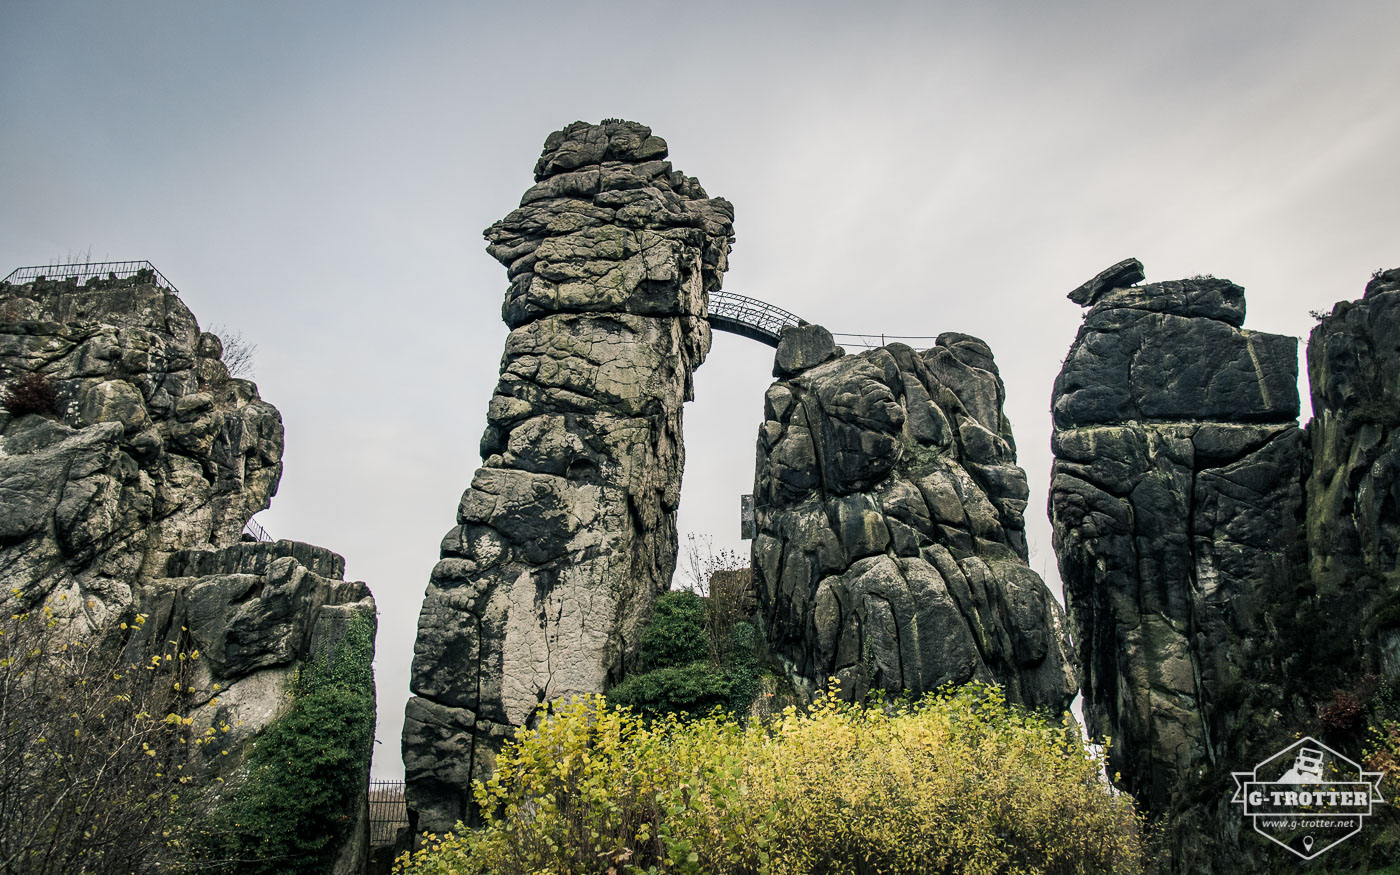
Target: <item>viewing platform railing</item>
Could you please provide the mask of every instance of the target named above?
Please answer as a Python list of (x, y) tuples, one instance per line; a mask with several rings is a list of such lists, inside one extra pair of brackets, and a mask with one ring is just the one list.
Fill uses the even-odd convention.
[(90, 262), (21, 267), (14, 270), (0, 282), (16, 285), (25, 284), (42, 279), (50, 281), (75, 281), (80, 285), (92, 279), (125, 279), (147, 273), (155, 284), (178, 294), (177, 290), (166, 277), (147, 260), (138, 261)]

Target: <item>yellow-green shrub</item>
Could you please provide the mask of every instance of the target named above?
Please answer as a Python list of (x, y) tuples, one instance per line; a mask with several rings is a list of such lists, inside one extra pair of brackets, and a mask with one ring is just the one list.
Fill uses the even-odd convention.
[(1059, 726), (1007, 704), (997, 689), (974, 685), (908, 705), (860, 708), (825, 695), (805, 714), (790, 708), (772, 723), (747, 729), (721, 715), (687, 723), (673, 717), (650, 723), (597, 697), (560, 705), (536, 730), (522, 731), (498, 758), (496, 778), (475, 788), (485, 828), (427, 840), (422, 850), (398, 862), (402, 875), (490, 873), (853, 873), (1132, 872), (1141, 870), (1140, 828), (1129, 798), (1111, 792), (1100, 778), (1102, 759), (1086, 750), (1073, 727)]

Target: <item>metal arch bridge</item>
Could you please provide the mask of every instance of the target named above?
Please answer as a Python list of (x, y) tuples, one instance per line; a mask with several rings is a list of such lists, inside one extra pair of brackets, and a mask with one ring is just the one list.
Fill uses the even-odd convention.
[(712, 328), (752, 339), (776, 348), (779, 342), (783, 327), (806, 325), (806, 321), (793, 314), (775, 306), (759, 300), (728, 292), (718, 291), (709, 294), (708, 320)]

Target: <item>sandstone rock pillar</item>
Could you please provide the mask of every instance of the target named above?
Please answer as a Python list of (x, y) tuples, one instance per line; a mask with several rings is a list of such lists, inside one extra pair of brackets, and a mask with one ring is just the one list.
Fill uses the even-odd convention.
[(457, 525), (444, 537), (422, 607), (403, 737), (408, 799), (419, 830), (443, 831), (471, 815), (470, 782), (490, 775), (500, 742), (552, 698), (599, 691), (619, 677), (657, 593), (668, 588), (676, 557), (675, 519), (683, 464), (681, 405), (692, 396), (692, 373), (708, 353), (707, 293), (719, 289), (732, 239), (732, 208), (666, 162), (667, 144), (640, 124), (611, 120), (596, 125), (577, 122), (549, 136), (521, 206), (487, 230), (488, 252), (506, 266), (509, 283), (502, 315), (510, 330), (481, 448), (483, 460), (458, 508)]
[(758, 594), (766, 616), (768, 640), (801, 682), (814, 689), (836, 676), (846, 697), (860, 698), (868, 691), (926, 693), (946, 684), (979, 680), (1001, 684), (1011, 701), (1060, 711), (1069, 705), (1077, 685), (1062, 609), (1028, 565), (1023, 513), (1028, 493), (1024, 472), (1015, 464), (1014, 441), (1003, 408), (1005, 391), (988, 345), (968, 335), (948, 333), (922, 353), (900, 343), (847, 356), (820, 325), (785, 329), (775, 360), (776, 381), (766, 394), (754, 489), (758, 533), (753, 549)]
[[(1069, 296), (1089, 310), (1055, 384), (1051, 508), (1055, 545), (1082, 666), (1085, 717), (1092, 736), (1112, 738), (1111, 765), (1149, 814), (1160, 817), (1186, 801), (1201, 781), (1229, 784), (1229, 769), (1246, 769), (1246, 740), (1276, 719), (1288, 648), (1280, 646), (1277, 609), (1293, 601), (1302, 555), (1303, 480), (1307, 463), (1305, 435), (1298, 427), (1296, 339), (1241, 329), (1245, 313), (1243, 288), (1212, 276), (1144, 285), (1141, 264), (1132, 259), (1106, 271)], [(1198, 827), (1219, 834), (1235, 823), (1223, 785), (1200, 810)]]

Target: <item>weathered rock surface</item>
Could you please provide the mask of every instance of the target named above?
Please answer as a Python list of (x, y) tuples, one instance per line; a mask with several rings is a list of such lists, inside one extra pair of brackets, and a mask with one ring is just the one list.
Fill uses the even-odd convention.
[(1295, 340), (1241, 330), (1245, 304), (1239, 287), (1213, 277), (1098, 291), (1055, 386), (1054, 464), (1050, 503), (1059, 563), (1084, 673), (1085, 714), (1091, 734), (1113, 737), (1112, 766), (1151, 816), (1167, 823), (1172, 871), (1256, 871), (1270, 865), (1266, 842), (1253, 840), (1232, 798), (1231, 770), (1246, 770), (1300, 736), (1347, 730), (1318, 721), (1337, 693), (1372, 678), (1400, 677), (1400, 665), (1387, 656), (1400, 645), (1400, 588), (1394, 572), (1396, 533), (1393, 427), (1400, 390), (1400, 337), (1395, 336), (1400, 272), (1378, 275), (1362, 301), (1342, 304), (1313, 331), (1308, 354), (1315, 416), (1306, 432), (1297, 428)]
[(921, 353), (901, 344), (844, 356), (819, 325), (784, 329), (774, 372), (789, 375), (768, 389), (758, 445), (754, 493), (758, 534), (753, 546), (754, 570), (770, 643), (810, 689), (836, 676), (845, 695), (858, 698), (870, 690), (929, 692), (944, 684), (980, 680), (1002, 684), (1013, 701), (1062, 711), (1075, 695), (1076, 682), (1061, 608), (1028, 565), (1023, 514), (1029, 492), (1003, 408), (1004, 388), (990, 350), (980, 339), (944, 333), (934, 347)]
[(732, 208), (670, 165), (665, 142), (638, 123), (609, 121), (596, 125), (579, 122), (549, 136), (521, 206), (486, 231), (489, 253), (507, 267), (509, 282), (502, 318), (511, 327), (481, 446), (483, 461), (459, 506), (457, 524), (445, 537), (422, 606), (403, 739), (408, 801), (419, 830), (443, 831), (471, 815), (470, 781), (490, 776), (501, 739), (531, 720), (539, 705), (560, 696), (601, 691), (621, 676), (656, 593), (668, 587), (676, 556), (675, 518), (683, 464), (681, 405), (692, 396), (692, 373), (709, 351), (706, 293), (719, 289), (732, 239)]
[(41, 372), (57, 390), (59, 415), (15, 417), (0, 409), (0, 549), (0, 574), (31, 605), (67, 591), (67, 605), (86, 605), (84, 621), (100, 627), (129, 608), (134, 580), (164, 576), (166, 558), (176, 549), (236, 544), (248, 517), (267, 506), (280, 478), (283, 438), (280, 414), (259, 398), (254, 383), (230, 378), (219, 358), (223, 348), (215, 335), (201, 333), (192, 314), (171, 291), (135, 278), (77, 286), (71, 282), (38, 282), (0, 289), (0, 378)]
[[(1400, 418), (1400, 268), (1374, 276), (1360, 301), (1339, 303), (1313, 330), (1308, 345), (1308, 371), (1315, 419), (1309, 424), (1314, 463), (1308, 483), (1308, 542), (1312, 577), (1317, 586), (1327, 589), (1347, 586), (1363, 575), (1388, 575), (1395, 571), (1400, 542)], [(1400, 673), (1399, 660), (1393, 673)]]
[[(201, 727), (229, 722), (227, 776), (235, 779), (249, 740), (288, 710), (288, 694), (302, 664), (340, 639), (353, 616), (374, 624), (375, 604), (365, 584), (342, 581), (345, 561), (326, 549), (292, 542), (242, 543), (241, 532), (252, 514), (267, 507), (280, 478), (283, 432), (279, 411), (260, 399), (252, 381), (229, 378), (218, 337), (202, 332), (180, 298), (145, 273), (132, 278), (0, 286), (0, 379), (43, 373), (58, 395), (57, 413), (16, 416), (0, 408), (0, 600), (7, 611), (49, 605), (73, 634), (104, 629), (143, 613), (150, 619), (126, 646), (138, 663), (173, 639), (202, 654), (192, 679), (207, 701), (193, 714)], [(348, 867), (364, 838), (351, 836), (345, 852)], [(218, 683), (218, 703), (209, 701)]]
[(1057, 554), (1082, 666), (1085, 715), (1091, 735), (1112, 738), (1111, 764), (1149, 813), (1168, 812), (1200, 770), (1244, 765), (1226, 761), (1238, 742), (1241, 699), (1262, 693), (1253, 680), (1272, 660), (1278, 642), (1265, 632), (1267, 614), (1292, 587), (1299, 554), (1306, 444), (1297, 423), (1295, 339), (1243, 331), (1243, 290), (1223, 279), (1200, 279), (1098, 291), (1055, 385), (1051, 510)]

